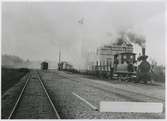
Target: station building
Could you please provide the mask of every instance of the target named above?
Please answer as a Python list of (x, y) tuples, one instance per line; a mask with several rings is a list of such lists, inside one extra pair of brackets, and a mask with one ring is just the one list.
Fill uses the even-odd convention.
[(109, 71), (111, 66), (113, 66), (114, 60), (114, 55), (116, 54), (128, 52), (126, 53), (132, 53), (133, 51), (133, 45), (130, 41), (125, 38), (118, 40), (117, 42), (109, 45), (104, 45), (98, 48), (97, 47), (96, 58), (96, 62), (94, 59), (94, 62), (91, 62), (93, 63), (88, 65), (88, 70), (95, 70), (98, 65), (100, 68), (100, 70), (107, 70)]

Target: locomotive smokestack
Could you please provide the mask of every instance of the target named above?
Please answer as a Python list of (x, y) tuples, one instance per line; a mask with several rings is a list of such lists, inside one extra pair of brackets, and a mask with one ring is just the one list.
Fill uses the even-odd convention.
[(142, 51), (142, 55), (145, 56), (145, 48), (143, 46)]
[(145, 47), (142, 47), (142, 56), (141, 54), (138, 58), (138, 61), (141, 61), (142, 59), (142, 61), (147, 59), (149, 57), (145, 55)]

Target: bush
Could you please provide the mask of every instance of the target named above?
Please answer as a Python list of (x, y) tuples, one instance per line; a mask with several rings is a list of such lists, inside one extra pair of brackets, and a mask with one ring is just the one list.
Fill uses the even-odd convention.
[(154, 65), (152, 71), (151, 76), (154, 81), (165, 82), (165, 67), (160, 65)]
[(18, 83), (21, 78), (28, 72), (29, 72), (29, 70), (25, 68), (16, 69), (10, 68), (6, 68), (2, 67), (2, 75), (1, 79), (2, 89), (2, 94), (10, 88), (15, 84)]

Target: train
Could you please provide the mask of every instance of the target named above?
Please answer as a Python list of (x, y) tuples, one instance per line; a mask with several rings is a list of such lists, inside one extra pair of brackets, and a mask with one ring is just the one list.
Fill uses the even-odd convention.
[(142, 55), (137, 58), (136, 59), (136, 54), (131, 52), (126, 52), (118, 53), (114, 55), (114, 62), (112, 63), (107, 63), (102, 65), (100, 62), (100, 65), (97, 61), (97, 64), (92, 66), (93, 67), (92, 70), (78, 71), (77, 70), (73, 68), (74, 67), (66, 62), (64, 62), (60, 63), (59, 66), (60, 70), (63, 70), (73, 72), (77, 72), (82, 74), (91, 75), (102, 78), (117, 79), (123, 81), (133, 81), (137, 83), (142, 83), (140, 82), (149, 83), (147, 82), (151, 81), (151, 66), (149, 62), (147, 60), (148, 56), (146, 55), (145, 54), (145, 48), (142, 48)]

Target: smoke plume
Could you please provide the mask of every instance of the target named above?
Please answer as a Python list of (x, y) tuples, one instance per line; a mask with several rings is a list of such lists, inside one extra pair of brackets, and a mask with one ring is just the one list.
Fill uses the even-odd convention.
[(131, 42), (135, 44), (137, 44), (141, 47), (145, 47), (146, 40), (144, 36), (144, 35), (139, 34), (131, 31), (119, 31), (118, 34), (119, 38), (118, 36), (117, 42), (121, 39), (125, 39), (125, 37)]
[(139, 45), (142, 47), (145, 47), (145, 43), (146, 41), (144, 36), (142, 35), (141, 35), (134, 33), (130, 32), (128, 33), (127, 34), (127, 35), (130, 41)]

